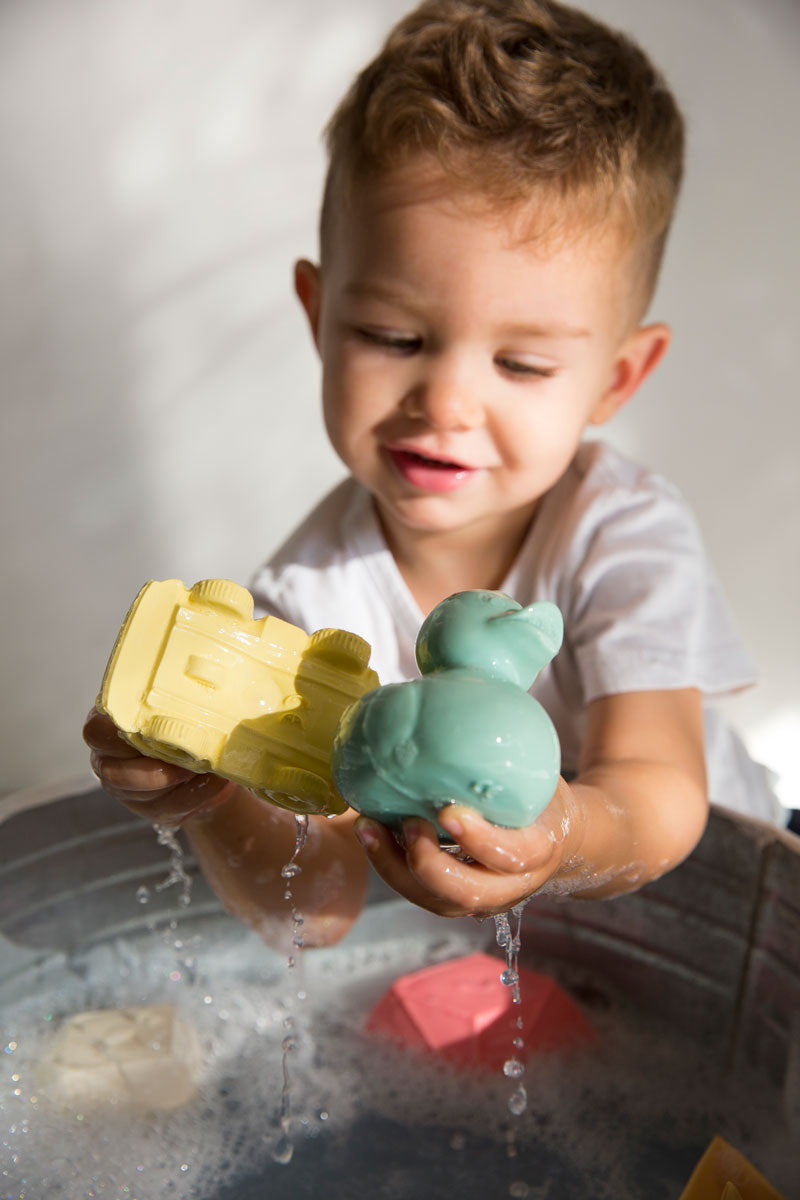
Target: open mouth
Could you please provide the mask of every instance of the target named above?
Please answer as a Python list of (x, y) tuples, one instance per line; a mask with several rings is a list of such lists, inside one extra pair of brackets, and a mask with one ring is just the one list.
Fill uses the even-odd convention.
[(452, 460), (442, 459), (406, 449), (389, 448), (388, 453), (396, 469), (405, 480), (413, 486), (428, 491), (452, 490), (467, 480), (475, 472), (473, 468)]
[(455, 471), (467, 471), (471, 469), (463, 464), (450, 460), (444, 459), (405, 449), (394, 449), (389, 452), (397, 460), (401, 459), (413, 464), (432, 469)]

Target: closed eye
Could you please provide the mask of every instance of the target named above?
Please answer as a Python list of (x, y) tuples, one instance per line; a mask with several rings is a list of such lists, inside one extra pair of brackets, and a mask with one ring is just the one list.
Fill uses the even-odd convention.
[(368, 344), (380, 347), (403, 354), (410, 354), (419, 350), (422, 344), (422, 339), (416, 336), (410, 335), (396, 334), (389, 331), (367, 327), (355, 327), (354, 331), (357, 337)]
[(556, 373), (556, 368), (522, 361), (502, 356), (495, 359), (495, 364), (511, 376), (541, 378), (552, 378)]

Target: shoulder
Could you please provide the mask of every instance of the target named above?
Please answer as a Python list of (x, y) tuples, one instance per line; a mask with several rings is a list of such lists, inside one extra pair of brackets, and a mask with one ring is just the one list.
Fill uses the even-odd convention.
[(306, 627), (309, 620), (309, 607), (314, 610), (317, 596), (336, 583), (343, 572), (351, 572), (358, 561), (357, 543), (371, 523), (368, 494), (353, 479), (347, 478), (326, 495), (277, 549), (253, 574), (250, 585), (258, 610), (281, 616), (293, 623)]
[(342, 555), (355, 528), (366, 519), (369, 508), (367, 493), (351, 478), (347, 478), (331, 490), (308, 514), (271, 556), (262, 569), (268, 568), (274, 572), (279, 572), (297, 564), (312, 566), (324, 566)]
[(612, 511), (617, 507), (652, 498), (658, 498), (670, 505), (689, 511), (688, 506), (677, 487), (667, 478), (600, 441), (591, 441), (582, 443), (560, 483), (577, 504), (603, 506)]
[(561, 542), (559, 589), (571, 650), (579, 664), (585, 700), (619, 692), (697, 686), (707, 694), (727, 692), (751, 682), (754, 668), (742, 645), (730, 608), (708, 555), (697, 521), (677, 487), (664, 477), (628, 459), (600, 442), (583, 445), (570, 469), (569, 494), (563, 494), (565, 518), (571, 527), (567, 540)]
[(522, 585), (522, 592), (544, 595), (568, 610), (577, 594), (585, 591), (587, 569), (621, 566), (630, 571), (640, 554), (646, 558), (660, 550), (674, 561), (687, 555), (698, 562), (705, 556), (695, 516), (677, 488), (669, 480), (598, 440), (582, 443), (566, 471), (541, 502), (541, 506), (519, 558), (515, 582)]
[(566, 473), (553, 490), (550, 518), (573, 566), (614, 545), (640, 546), (643, 554), (659, 545), (663, 549), (703, 557), (702, 541), (695, 516), (678, 488), (662, 475), (625, 456), (604, 443), (592, 441), (581, 446)]

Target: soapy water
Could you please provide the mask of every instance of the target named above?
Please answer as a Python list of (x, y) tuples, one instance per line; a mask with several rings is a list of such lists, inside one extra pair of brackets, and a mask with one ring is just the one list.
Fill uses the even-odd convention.
[[(223, 916), (203, 919), (190, 940), (204, 946), (192, 978), (175, 969), (175, 951), (149, 932), (93, 947), (64, 961), (59, 955), (0, 989), (3, 1038), (0, 1056), (0, 1196), (19, 1200), (108, 1196), (153, 1200), (157, 1196), (212, 1198), (250, 1165), (283, 1161), (286, 1134), (280, 1097), (286, 1048), (286, 1023), (298, 994), (287, 983), (286, 959), (265, 949), (257, 937)], [(156, 1114), (61, 1109), (37, 1085), (37, 1067), (62, 1020), (77, 1011), (159, 1003), (173, 1002), (178, 1016), (192, 1025), (201, 1043), (204, 1064), (196, 1099), (181, 1111)], [(397, 973), (470, 950), (463, 931), (447, 936), (429, 930), (427, 940), (402, 936), (379, 945), (318, 952), (307, 992), (310, 1002), (309, 1026), (291, 1048), (293, 1113), (297, 1140), (306, 1141), (351, 1124), (365, 1098), (359, 1063), (363, 1049), (357, 1014), (364, 1012), (362, 997), (375, 998)], [(323, 1042), (334, 1034), (340, 1042), (326, 1053)]]
[[(148, 929), (47, 959), (0, 985), (0, 1196), (5, 1200), (234, 1200), (302, 1200), (315, 1195), (340, 1200), (362, 1195), (388, 1200), (428, 1197), (626, 1200), (675, 1200), (711, 1137), (718, 1132), (751, 1157), (786, 1195), (798, 1194), (792, 1135), (750, 1080), (724, 1081), (700, 1044), (688, 1051), (674, 1032), (638, 1014), (577, 969), (561, 978), (585, 1004), (599, 1035), (592, 1048), (527, 1057), (528, 1102), (519, 1116), (508, 1113), (508, 1079), (498, 1072), (463, 1073), (364, 1034), (365, 1015), (397, 975), (486, 947), (492, 930), (469, 921), (443, 921), (399, 901), (371, 906), (341, 946), (305, 954), (303, 1035), (291, 1048), (292, 1162), (280, 1166), (285, 1021), (295, 1010), (299, 986), (284, 957), (267, 950), (256, 936), (224, 914), (182, 912), (177, 937)], [(179, 1018), (193, 1025), (203, 1049), (203, 1066), (196, 1097), (184, 1109), (160, 1114), (60, 1109), (37, 1085), (37, 1066), (61, 1020), (80, 1010), (173, 1002)], [(518, 1152), (512, 1161), (505, 1152), (511, 1136)], [(190, 947), (193, 970), (182, 969)]]
[[(303, 1164), (319, 1158), (321, 1142), (347, 1144), (356, 1158), (384, 1138), (380, 1175), (360, 1191), (372, 1159), (361, 1163), (361, 1181), (315, 1184), (326, 1200), (363, 1194), (400, 1200), (416, 1194), (449, 1195), (447, 1191), (416, 1192), (401, 1164), (385, 1161), (393, 1144), (400, 1158), (434, 1173), (445, 1169), (459, 1196), (559, 1197), (674, 1200), (711, 1135), (720, 1131), (743, 1150), (769, 1137), (769, 1123), (759, 1119), (758, 1101), (743, 1088), (716, 1095), (714, 1071), (703, 1071), (700, 1046), (687, 1075), (674, 1039), (628, 1013), (628, 1028), (599, 1009), (592, 1016), (601, 1029), (600, 1049), (529, 1058), (527, 1075), (537, 1083), (524, 1114), (512, 1119), (519, 1156), (510, 1163), (503, 1149), (508, 1139), (507, 1081), (495, 1074), (465, 1075), (362, 1034), (364, 1013), (398, 974), (476, 949), (475, 934), (458, 925), (417, 922), (411, 935), (402, 930), (404, 913), (391, 903), (367, 914), (366, 941), (307, 956), (305, 1035), (292, 1051), (294, 1158), (280, 1170), (287, 1183), (252, 1192), (240, 1181), (268, 1175), (284, 1132), (275, 1113), (280, 1086), (285, 1022), (295, 997), (286, 994), (286, 963), (228, 917), (204, 918), (195, 931), (201, 946), (193, 979), (175, 978), (175, 956), (162, 940), (145, 935), (96, 946), (65, 961), (55, 959), (30, 972), (14, 989), (0, 988), (5, 1040), (0, 1085), (1, 1191), (9, 1200), (82, 1200), (101, 1196), (122, 1200), (209, 1200), (308, 1194)], [(37, 1089), (36, 1066), (62, 1017), (86, 1009), (166, 1001), (194, 1026), (203, 1047), (204, 1066), (196, 1099), (180, 1111), (155, 1115), (59, 1110)], [(677, 1146), (679, 1162), (646, 1189), (630, 1179), (637, 1155), (648, 1142), (660, 1152), (666, 1171)], [(497, 1183), (492, 1192), (467, 1190), (477, 1160)], [(571, 1191), (552, 1183), (567, 1171)]]

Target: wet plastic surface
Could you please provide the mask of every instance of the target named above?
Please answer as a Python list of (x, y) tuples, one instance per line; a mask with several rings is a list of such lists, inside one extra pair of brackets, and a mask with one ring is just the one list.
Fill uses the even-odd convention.
[(379, 681), (369, 666), (370, 646), (357, 635), (338, 629), (320, 630), (311, 635), (274, 616), (253, 620), (253, 600), (248, 590), (226, 579), (208, 579), (188, 589), (179, 580), (151, 581), (138, 594), (118, 635), (103, 680), (97, 707), (110, 716), (127, 740), (143, 753), (199, 772), (210, 771), (242, 783), (270, 801), (297, 812), (333, 814), (346, 808), (332, 783), (330, 764), (331, 743), (343, 710)]
[(438, 810), (452, 801), (476, 809), (489, 821), (509, 828), (529, 825), (552, 799), (560, 769), (560, 748), (556, 730), (544, 709), (528, 690), (540, 670), (555, 656), (563, 636), (563, 621), (556, 605), (540, 601), (524, 607), (501, 592), (475, 590), (453, 594), (433, 609), (420, 629), (415, 647), (422, 678), (379, 688), (363, 697), (345, 713), (334, 741), (332, 762), (335, 781), (346, 802), (363, 814), (395, 827), (406, 817), (419, 816), (435, 823)]
[(557, 981), (545, 975), (522, 968), (518, 972), (520, 1003), (515, 1005), (511, 987), (503, 983), (495, 956), (478, 953), (426, 968), (397, 979), (368, 1017), (367, 1030), (401, 1044), (428, 1050), (449, 1063), (473, 1069), (502, 1070), (516, 1038), (524, 1043), (524, 1055), (519, 1047), (515, 1055), (526, 1058), (536, 1051), (555, 1049), (591, 1040), (594, 1034), (586, 1017)]

